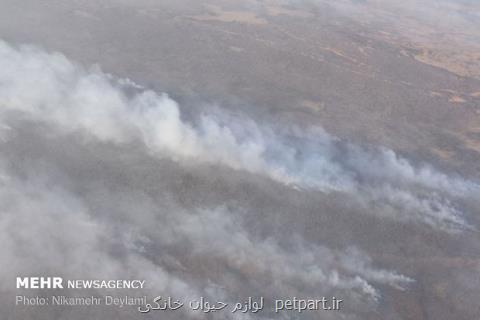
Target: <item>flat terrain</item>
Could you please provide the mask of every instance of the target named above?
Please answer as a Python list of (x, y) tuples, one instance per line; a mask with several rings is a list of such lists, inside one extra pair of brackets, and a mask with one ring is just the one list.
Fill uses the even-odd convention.
[[(250, 171), (208, 162), (195, 165), (155, 158), (139, 147), (96, 142), (90, 144), (70, 135), (50, 134), (47, 127), (18, 125), (16, 139), (2, 144), (0, 151), (21, 178), (22, 167), (43, 168), (34, 158), (62, 173), (59, 185), (65, 185), (86, 204), (93, 220), (116, 226), (133, 225), (132, 230), (145, 236), (141, 258), (199, 289), (211, 284), (227, 297), (246, 296), (253, 290), (265, 294), (316, 294), (306, 278), (312, 277), (310, 259), (328, 261), (320, 266), (342, 271), (347, 275), (356, 274), (346, 266), (357, 257), (353, 245), (369, 256), (354, 266), (366, 270), (372, 265), (395, 274), (368, 273), (382, 297), (376, 303), (366, 302), (353, 293), (358, 284), (331, 289), (350, 298), (351, 306), (343, 313), (345, 319), (472, 320), (479, 316), (480, 282), (480, 239), (476, 227), (480, 221), (479, 185), (480, 173), (480, 3), (473, 1), (409, 1), (398, 3), (391, 1), (244, 1), (222, 0), (196, 1), (110, 0), (104, 1), (0, 0), (0, 38), (12, 45), (33, 44), (49, 52), (58, 52), (88, 68), (95, 64), (116, 78), (127, 78), (147, 89), (167, 93), (178, 102), (183, 119), (195, 121), (199, 115), (222, 111), (231, 117), (254, 119), (259, 127), (280, 131), (288, 126), (294, 132), (320, 127), (335, 139), (324, 149), (336, 151), (328, 160), (351, 169), (357, 195), (345, 195), (341, 189), (323, 193), (313, 188), (294, 189)], [(424, 207), (412, 208), (412, 217), (403, 218), (402, 206), (410, 195), (396, 194), (385, 200), (384, 188), (411, 191), (428, 210), (443, 215), (442, 207), (463, 213), (473, 228), (459, 232), (442, 231), (437, 220), (419, 217)], [(430, 184), (421, 185), (435, 173), (416, 171), (404, 178), (405, 163), (390, 167), (390, 158), (365, 157), (351, 145), (366, 149), (389, 148), (417, 168), (427, 164), (445, 175)], [(165, 225), (165, 234), (189, 238), (177, 248), (150, 225), (161, 222), (154, 208), (164, 208), (167, 218), (177, 222), (171, 212), (178, 210), (185, 229)], [(190, 231), (203, 224), (184, 213), (217, 206), (236, 213), (222, 224), (211, 222), (224, 219), (218, 212), (208, 216), (204, 232), (218, 236), (213, 238)], [(286, 237), (295, 234), (304, 242), (327, 249), (302, 254)], [(38, 319), (30, 309), (10, 313), (8, 319)], [(229, 255), (230, 250), (240, 250), (248, 239), (257, 239), (242, 253), (250, 258), (238, 259)], [(196, 244), (208, 253), (218, 252), (211, 261), (196, 251), (187, 251)], [(471, 194), (456, 186), (456, 179), (473, 184)], [(307, 141), (295, 156), (300, 158), (314, 148)], [(82, 314), (75, 315), (58, 310), (61, 319), (81, 319)], [(399, 290), (400, 274), (413, 280)], [(117, 238), (113, 237), (111, 250), (117, 255)], [(106, 312), (103, 319), (114, 318), (120, 315)], [(133, 218), (134, 213), (146, 219), (140, 223)], [(53, 319), (47, 310), (42, 319)], [(278, 246), (271, 245), (269, 238), (278, 242)], [(308, 140), (309, 132), (299, 135)], [(429, 203), (430, 196), (440, 200)], [(276, 263), (284, 267), (267, 267)]]

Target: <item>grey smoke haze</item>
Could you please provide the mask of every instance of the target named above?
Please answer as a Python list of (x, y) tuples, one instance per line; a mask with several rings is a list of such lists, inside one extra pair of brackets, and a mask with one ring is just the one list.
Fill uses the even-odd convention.
[(292, 6), (319, 5), (334, 8), (338, 12), (348, 16), (353, 19), (361, 19), (370, 18), (370, 23), (387, 22), (393, 23), (395, 27), (399, 27), (403, 23), (400, 18), (409, 18), (423, 24), (433, 24), (437, 27), (450, 29), (455, 28), (461, 29), (465, 32), (475, 31), (475, 27), (479, 22), (473, 18), (480, 15), (477, 1), (447, 0), (434, 0), (420, 1), (416, 0), (398, 1), (388, 0), (384, 1), (366, 0), (349, 0), (329, 1), (323, 0), (286, 0), (282, 2)]
[[(1, 166), (0, 195), (1, 202), (0, 237), (4, 249), (1, 253), (0, 294), (13, 297), (12, 278), (18, 274), (47, 273), (79, 278), (145, 278), (149, 284), (148, 293), (186, 297), (205, 295), (230, 301), (256, 293), (268, 296), (315, 296), (333, 294), (343, 295), (349, 304), (341, 315), (346, 319), (365, 319), (378, 308), (385, 290), (409, 290), (415, 283), (415, 275), (405, 275), (393, 268), (376, 265), (371, 255), (355, 245), (334, 245), (310, 239), (298, 232), (287, 234), (270, 227), (278, 218), (282, 225), (290, 216), (308, 225), (308, 216), (284, 208), (305, 192), (328, 202), (345, 202), (357, 209), (358, 214), (382, 223), (386, 221), (445, 235), (476, 227), (467, 220), (480, 194), (478, 183), (443, 173), (426, 164), (416, 166), (388, 149), (359, 147), (339, 140), (320, 129), (278, 128), (271, 124), (232, 119), (221, 114), (202, 114), (189, 121), (185, 120), (177, 103), (165, 94), (159, 94), (102, 72), (98, 67), (86, 69), (58, 53), (49, 53), (31, 46), (14, 47), (0, 42), (0, 162)], [(280, 193), (277, 205), (263, 204), (251, 193), (271, 194)], [(2, 298), (1, 309), (7, 311), (7, 319), (16, 319), (11, 302)], [(58, 318), (85, 319), (84, 314), (60, 310)], [(230, 188), (240, 193), (235, 197), (213, 191)], [(312, 200), (311, 210), (318, 216), (324, 210)], [(118, 320), (134, 315), (133, 311), (114, 315)], [(198, 314), (183, 314), (179, 317), (208, 318)], [(224, 319), (226, 315), (212, 315), (213, 319)], [(36, 317), (27, 311), (24, 319)], [(166, 315), (177, 320), (179, 315)], [(259, 216), (252, 222), (252, 214)]]

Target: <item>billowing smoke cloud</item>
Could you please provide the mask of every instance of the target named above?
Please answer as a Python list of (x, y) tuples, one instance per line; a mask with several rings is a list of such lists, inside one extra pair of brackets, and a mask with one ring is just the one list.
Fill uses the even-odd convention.
[(236, 169), (267, 176), (276, 181), (300, 188), (318, 190), (322, 192), (343, 192), (354, 194), (367, 209), (373, 206), (380, 206), (384, 216), (389, 216), (400, 221), (419, 221), (440, 229), (451, 230), (471, 228), (455, 203), (456, 199), (478, 195), (480, 188), (477, 184), (458, 178), (451, 178), (427, 166), (416, 167), (390, 150), (367, 150), (341, 142), (318, 129), (303, 130), (267, 129), (248, 122), (238, 123), (231, 121), (227, 123), (220, 117), (213, 115), (200, 115), (198, 121), (190, 122), (183, 120), (178, 104), (166, 95), (140, 89), (126, 80), (117, 80), (95, 68), (87, 70), (71, 62), (60, 54), (50, 54), (26, 45), (17, 50), (2, 42), (0, 48), (0, 62), (2, 69), (0, 76), (0, 102), (2, 106), (1, 120), (5, 132), (9, 117), (26, 117), (36, 122), (56, 127), (62, 134), (83, 133), (85, 138), (118, 144), (141, 142), (153, 156), (185, 163), (221, 165)]
[[(309, 193), (339, 196), (363, 211), (372, 212), (381, 221), (403, 221), (435, 231), (451, 231), (469, 227), (460, 210), (462, 203), (478, 195), (478, 184), (458, 177), (451, 177), (426, 165), (416, 167), (390, 150), (361, 148), (338, 140), (319, 129), (278, 128), (261, 126), (247, 120), (235, 120), (220, 114), (200, 115), (189, 121), (182, 118), (180, 107), (172, 99), (103, 73), (97, 68), (86, 70), (59, 54), (51, 54), (32, 47), (14, 48), (5, 43), (0, 43), (0, 204), (0, 240), (4, 245), (0, 258), (4, 266), (0, 272), (0, 294), (12, 296), (14, 290), (11, 279), (20, 274), (58, 274), (72, 278), (143, 278), (149, 283), (148, 294), (173, 296), (186, 299), (201, 295), (230, 302), (256, 293), (269, 298), (287, 296), (312, 297), (335, 294), (349, 300), (341, 316), (347, 319), (360, 319), (359, 313), (371, 314), (381, 304), (384, 290), (402, 291), (415, 285), (414, 279), (395, 271), (399, 269), (377, 265), (371, 255), (351, 243), (338, 245), (325, 244), (300, 232), (287, 233), (274, 228), (269, 218), (262, 219), (271, 209), (279, 220), (293, 215), (296, 220), (310, 224), (309, 215), (279, 209), (300, 194)], [(286, 197), (280, 204), (257, 208), (255, 202), (226, 195), (217, 196), (211, 187), (217, 184), (223, 189), (234, 185), (257, 192), (266, 186)], [(68, 319), (85, 319), (85, 314), (61, 310), (59, 314)], [(105, 318), (130, 318), (137, 313), (131, 313), (105, 314)], [(187, 313), (165, 317), (209, 318), (205, 315)], [(15, 312), (9, 304), (0, 302), (8, 317)], [(213, 315), (213, 319), (239, 318), (228, 313)], [(314, 214), (322, 214), (316, 203), (312, 203)], [(27, 309), (23, 318), (37, 316)], [(247, 211), (253, 211), (257, 219), (253, 221)], [(305, 314), (304, 318), (317, 318), (316, 314)]]
[[(149, 295), (169, 295), (185, 300), (206, 296), (232, 302), (240, 294), (246, 296), (252, 292), (261, 293), (267, 297), (311, 294), (316, 296), (334, 291), (350, 297), (349, 305), (374, 305), (382, 295), (375, 285), (385, 285), (402, 290), (414, 280), (391, 271), (375, 268), (367, 254), (352, 248), (345, 251), (339, 251), (307, 243), (298, 236), (282, 246), (276, 236), (258, 239), (245, 229), (241, 216), (226, 208), (200, 209), (190, 212), (185, 210), (177, 203), (162, 199), (163, 206), (144, 195), (135, 199), (135, 210), (122, 214), (123, 203), (115, 199), (126, 196), (117, 190), (99, 189), (94, 192), (102, 194), (102, 202), (111, 208), (113, 215), (109, 216), (93, 210), (96, 200), (76, 194), (65, 188), (68, 183), (54, 174), (42, 174), (41, 165), (21, 169), (24, 174), (21, 178), (8, 173), (3, 167), (0, 188), (0, 201), (2, 205), (2, 216), (0, 220), (0, 239), (5, 246), (0, 258), (5, 263), (0, 274), (0, 293), (13, 294), (12, 280), (16, 275), (45, 274), (61, 275), (66, 278), (147, 279)], [(182, 316), (204, 318), (205, 314), (187, 313)], [(83, 318), (81, 313), (70, 319)], [(120, 320), (130, 314), (120, 314)]]

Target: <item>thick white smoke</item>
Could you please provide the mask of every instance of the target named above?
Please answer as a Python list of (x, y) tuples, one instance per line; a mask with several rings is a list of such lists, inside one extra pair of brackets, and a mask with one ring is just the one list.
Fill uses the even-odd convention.
[[(233, 301), (238, 292), (249, 296), (252, 290), (270, 297), (280, 294), (287, 296), (309, 293), (314, 296), (335, 291), (351, 297), (350, 303), (373, 304), (381, 297), (380, 285), (403, 289), (414, 280), (388, 270), (376, 268), (366, 253), (356, 250), (333, 249), (306, 241), (300, 236), (289, 238), (273, 233), (266, 237), (255, 235), (247, 228), (240, 214), (233, 209), (222, 206), (189, 210), (169, 197), (173, 192), (167, 182), (159, 180), (154, 187), (146, 185), (145, 189), (165, 199), (158, 201), (145, 191), (137, 191), (134, 181), (123, 191), (124, 185), (105, 186), (116, 177), (107, 171), (115, 166), (117, 159), (106, 157), (104, 186), (85, 194), (93, 186), (86, 180), (77, 181), (90, 170), (84, 167), (92, 158), (98, 145), (112, 145), (126, 155), (130, 146), (140, 141), (142, 158), (167, 158), (191, 166), (199, 163), (223, 166), (269, 177), (275, 181), (323, 191), (342, 190), (346, 192), (356, 189), (354, 175), (346, 171), (343, 165), (334, 163), (335, 140), (324, 133), (316, 134), (320, 143), (302, 142), (304, 155), (294, 145), (297, 139), (271, 134), (250, 123), (246, 133), (242, 124), (224, 125), (213, 116), (203, 116), (197, 126), (183, 121), (177, 104), (165, 95), (158, 95), (150, 91), (127, 94), (140, 89), (124, 80), (118, 81), (96, 69), (86, 71), (58, 54), (48, 54), (32, 47), (13, 48), (3, 42), (0, 46), (0, 105), (1, 141), (0, 168), (0, 238), (5, 248), (0, 255), (0, 261), (6, 262), (0, 273), (0, 292), (12, 295), (11, 279), (16, 275), (53, 274), (79, 278), (140, 278), (149, 281), (149, 293), (169, 295), (184, 298), (206, 295)], [(73, 147), (83, 145), (90, 153), (85, 155), (85, 161), (71, 162), (68, 170), (60, 169), (54, 159), (61, 151), (47, 150), (52, 142), (49, 135), (65, 138)], [(50, 127), (36, 139), (22, 138), (29, 125)], [(39, 159), (35, 145), (23, 146), (29, 143), (43, 142)], [(137, 160), (128, 160), (124, 165), (128, 168), (138, 165)], [(185, 314), (195, 318), (206, 317), (196, 314)]]
[(139, 89), (126, 80), (117, 80), (95, 68), (86, 70), (58, 53), (50, 54), (31, 46), (23, 46), (17, 49), (1, 41), (0, 46), (0, 120), (2, 124), (2, 139), (8, 139), (8, 118), (18, 117), (52, 126), (64, 134), (81, 133), (87, 138), (118, 144), (142, 142), (151, 154), (180, 162), (216, 164), (267, 176), (279, 182), (303, 188), (326, 192), (339, 191), (355, 195), (368, 208), (372, 206), (381, 207), (384, 215), (403, 221), (418, 221), (443, 230), (470, 228), (456, 204), (455, 200), (480, 194), (478, 184), (458, 178), (452, 178), (427, 166), (416, 167), (390, 150), (376, 150), (370, 151), (343, 143), (325, 133), (312, 130), (302, 132), (285, 130), (276, 132), (248, 123), (248, 133), (240, 124), (224, 123), (213, 115), (203, 115), (196, 124), (182, 120), (178, 104), (166, 95)]

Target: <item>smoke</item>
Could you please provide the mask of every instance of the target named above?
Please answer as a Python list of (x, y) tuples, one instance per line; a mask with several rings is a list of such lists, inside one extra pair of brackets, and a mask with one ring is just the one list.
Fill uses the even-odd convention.
[[(373, 305), (382, 297), (375, 285), (385, 285), (402, 290), (414, 280), (388, 270), (376, 268), (366, 253), (357, 249), (335, 250), (309, 243), (298, 236), (290, 239), (273, 234), (265, 238), (257, 237), (245, 228), (240, 214), (223, 207), (187, 211), (178, 204), (162, 198), (160, 205), (146, 195), (135, 196), (134, 188), (126, 195), (121, 191), (108, 188), (93, 190), (94, 194), (101, 194), (101, 206), (109, 206), (111, 213), (92, 209), (98, 205), (91, 197), (75, 193), (67, 188), (68, 182), (40, 166), (22, 168), (23, 176), (19, 178), (3, 167), (0, 188), (0, 202), (2, 206), (2, 216), (0, 220), (0, 239), (4, 245), (0, 260), (5, 262), (0, 275), (0, 293), (13, 295), (12, 279), (17, 275), (45, 274), (88, 279), (147, 279), (148, 289), (144, 294), (171, 296), (185, 300), (197, 298), (201, 295), (230, 302), (239, 296), (247, 296), (254, 292), (268, 297), (310, 294), (312, 296), (334, 292), (350, 297), (349, 305)], [(116, 200), (127, 196), (134, 197), (125, 201), (136, 203), (123, 214), (125, 203)], [(184, 316), (201, 319), (206, 315), (187, 312)], [(70, 319), (82, 318), (80, 314)]]
[[(321, 196), (336, 195), (358, 208), (358, 212), (369, 212), (380, 221), (399, 221), (435, 231), (455, 231), (471, 227), (464, 218), (463, 203), (478, 196), (478, 183), (442, 173), (427, 165), (415, 166), (390, 150), (356, 146), (340, 140), (319, 129), (280, 128), (243, 119), (233, 119), (220, 113), (199, 115), (188, 121), (182, 117), (180, 106), (166, 95), (146, 90), (127, 80), (119, 80), (95, 67), (87, 70), (57, 53), (47, 53), (30, 45), (16, 48), (0, 42), (0, 204), (0, 241), (5, 245), (0, 257), (3, 267), (0, 273), (0, 295), (12, 295), (11, 279), (18, 274), (59, 274), (69, 278), (138, 278), (147, 280), (149, 294), (170, 295), (180, 298), (204, 296), (231, 301), (256, 293), (271, 298), (281, 296), (317, 297), (321, 295), (338, 294), (349, 300), (342, 316), (353, 319), (360, 310), (374, 310), (382, 300), (382, 289), (404, 290), (413, 285), (414, 280), (387, 267), (379, 267), (367, 252), (355, 246), (331, 246), (308, 238), (300, 232), (287, 233), (274, 228), (262, 208), (253, 208), (249, 200), (216, 198), (211, 186), (221, 184), (216, 190), (243, 183), (254, 193), (266, 186), (274, 191), (281, 187), (280, 199), (268, 199), (270, 210), (289, 205), (287, 195), (311, 193)], [(279, 219), (290, 216), (309, 225), (309, 217), (286, 209), (275, 213)], [(84, 319), (84, 314), (62, 313), (68, 319)], [(253, 211), (257, 219), (252, 223), (246, 211)], [(185, 313), (184, 317), (207, 318), (197, 314)], [(186, 176), (189, 180), (184, 184), (177, 183)], [(198, 190), (190, 186), (204, 183)], [(121, 319), (129, 313), (114, 316)]]
[(472, 229), (455, 203), (458, 198), (473, 197), (480, 190), (478, 184), (458, 178), (452, 178), (427, 166), (414, 167), (407, 160), (396, 155), (393, 151), (380, 149), (370, 150), (344, 143), (318, 129), (299, 130), (294, 128), (270, 129), (246, 122), (238, 123), (231, 121), (227, 123), (218, 115), (199, 115), (198, 120), (189, 122), (183, 119), (178, 104), (166, 95), (140, 89), (126, 80), (117, 80), (96, 67), (86, 70), (58, 53), (51, 54), (27, 45), (16, 49), (5, 43), (0, 43), (0, 63), (2, 70), (0, 77), (0, 101), (2, 108), (0, 115), (3, 128), (9, 128), (8, 119), (14, 117), (27, 118), (35, 122), (55, 127), (64, 135), (79, 133), (86, 138), (117, 144), (141, 143), (154, 157), (167, 158), (180, 163), (219, 165), (266, 176), (276, 181), (298, 188), (317, 190), (321, 192), (342, 192), (353, 194), (368, 210), (373, 204), (382, 206), (387, 215), (399, 221), (418, 221), (445, 230)]
[[(343, 14), (355, 20), (369, 21), (365, 19), (371, 19), (369, 23), (394, 23), (394, 27), (401, 27), (405, 21), (402, 19), (414, 19), (418, 22), (424, 25), (434, 25), (441, 28), (462, 28), (466, 31), (470, 32), (474, 32), (476, 23), (472, 18), (478, 15), (478, 7), (476, 1), (440, 0), (421, 1), (409, 0), (400, 2), (387, 0), (382, 2), (367, 0), (342, 0), (333, 2), (322, 0), (284, 0), (283, 4), (294, 6), (322, 6), (335, 9), (339, 13)], [(402, 20), (395, 22), (395, 18)]]

